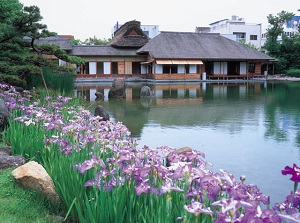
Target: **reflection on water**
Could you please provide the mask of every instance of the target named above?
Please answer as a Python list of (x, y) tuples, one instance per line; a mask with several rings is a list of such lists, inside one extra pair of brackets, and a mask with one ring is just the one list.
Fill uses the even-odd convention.
[[(205, 83), (197, 84), (156, 84), (148, 85), (154, 91), (155, 98), (141, 98), (140, 93), (141, 87), (147, 84), (127, 84), (126, 91), (126, 98), (123, 100), (118, 100), (108, 99), (108, 93), (111, 87), (111, 83), (107, 83), (95, 86), (84, 86), (86, 85), (77, 86), (75, 92), (77, 96), (87, 101), (102, 104), (108, 111), (113, 120), (117, 121), (121, 121), (130, 129), (133, 137), (140, 138), (142, 130), (149, 122), (153, 123), (157, 123), (163, 126), (193, 126), (202, 125), (200, 126), (215, 125), (221, 127), (221, 125), (230, 124), (230, 130), (235, 132), (234, 125), (237, 131), (240, 129), (240, 119), (246, 111), (246, 107), (250, 109), (249, 113), (252, 114), (251, 107), (252, 109), (254, 104), (265, 98), (253, 96), (267, 95), (267, 88), (266, 83), (257, 83), (227, 84), (209, 84)], [(97, 101), (95, 93), (100, 91), (104, 96), (104, 101)], [(252, 122), (256, 120), (256, 116), (253, 116), (254, 120), (248, 120)], [(235, 118), (235, 122), (231, 121)]]
[[(138, 140), (140, 146), (147, 145), (153, 148), (164, 145), (168, 145), (177, 148), (186, 146), (203, 151), (206, 155), (206, 159), (214, 165), (213, 170), (217, 171), (221, 168), (233, 173), (237, 178), (241, 175), (246, 175), (248, 183), (258, 184), (264, 193), (271, 196), (271, 203), (282, 201), (291, 190), (293, 186), (286, 176), (281, 176), (281, 171), (286, 165), (299, 164), (300, 130), (300, 83), (279, 83), (253, 82), (249, 83), (202, 83), (194, 84), (188, 83), (174, 84), (127, 84), (126, 91), (126, 100), (114, 100), (108, 99), (108, 94), (111, 84), (107, 83), (91, 86), (84, 85), (76, 86), (75, 94), (94, 105), (100, 104), (105, 107), (113, 121), (120, 121), (124, 123)], [(143, 85), (149, 86), (154, 93), (155, 98), (140, 98), (140, 90)], [(106, 97), (101, 101), (96, 101), (95, 92), (101, 92)]]

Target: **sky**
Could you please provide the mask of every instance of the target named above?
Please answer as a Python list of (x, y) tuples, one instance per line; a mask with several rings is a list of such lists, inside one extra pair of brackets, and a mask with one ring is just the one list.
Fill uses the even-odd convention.
[(169, 31), (194, 32), (196, 27), (207, 27), (211, 23), (224, 19), (231, 19), (232, 14), (245, 19), (246, 23), (251, 23), (262, 24), (262, 29), (266, 28), (268, 23), (267, 18), (269, 14), (275, 15), (283, 10), (299, 15), (298, 9), (300, 9), (300, 0), (205, 0), (172, 0), (153, 0), (149, 1), (141, 0), (45, 0), (18, 0), (25, 6), (35, 5), (39, 7), (43, 18), (41, 22), (47, 25), (49, 31), (53, 31), (61, 35), (72, 35), (77, 39), (84, 40), (90, 37), (96, 37), (102, 39), (106, 39), (111, 38), (113, 26), (117, 23), (122, 24), (128, 21), (135, 20), (140, 21), (142, 25), (159, 25), (159, 31)]

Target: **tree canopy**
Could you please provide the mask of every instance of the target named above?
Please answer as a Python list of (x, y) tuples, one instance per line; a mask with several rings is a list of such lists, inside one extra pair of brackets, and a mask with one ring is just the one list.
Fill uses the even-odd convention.
[(58, 70), (75, 70), (75, 67), (59, 67), (58, 63), (54, 63), (46, 57), (41, 56), (44, 55), (53, 55), (59, 59), (75, 64), (85, 63), (81, 58), (70, 56), (56, 45), (38, 45), (34, 43), (38, 39), (57, 35), (56, 33), (48, 31), (46, 25), (41, 23), (42, 17), (40, 13), (40, 9), (36, 6), (24, 6), (17, 0), (1, 0), (0, 5), (0, 74), (13, 75), (17, 76), (23, 79), (33, 74), (42, 74), (42, 66), (49, 66)]
[(73, 40), (73, 44), (76, 45), (107, 45), (111, 39), (109, 39), (103, 38), (105, 39), (97, 38), (95, 35), (94, 37), (90, 37), (87, 39), (86, 39), (83, 41), (77, 39)]
[[(300, 37), (299, 32), (290, 37), (289, 37), (284, 34), (284, 30), (283, 25), (292, 18), (295, 14), (286, 11), (282, 11), (275, 16), (270, 14), (267, 18), (269, 23), (271, 26), (267, 31), (267, 40), (264, 46), (270, 56), (277, 58), (279, 61), (276, 68), (276, 72), (281, 73), (285, 72), (290, 69), (300, 69)], [(279, 35), (282, 37), (282, 41), (280, 43), (278, 40)]]
[(266, 34), (267, 40), (265, 44), (265, 48), (266, 48), (270, 56), (278, 56), (280, 45), (277, 40), (278, 36), (281, 36), (283, 33), (284, 28), (283, 27), (284, 24), (291, 19), (293, 15), (295, 14), (284, 11), (282, 11), (279, 13), (275, 16), (271, 14), (270, 14), (267, 16), (268, 22), (269, 23), (271, 27), (267, 29), (267, 33)]

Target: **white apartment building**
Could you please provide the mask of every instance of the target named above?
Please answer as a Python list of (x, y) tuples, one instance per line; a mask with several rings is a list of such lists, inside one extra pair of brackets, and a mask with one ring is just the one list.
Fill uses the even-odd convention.
[(241, 41), (245, 43), (249, 43), (253, 44), (256, 48), (261, 48), (262, 45), (261, 40), (262, 33), (261, 28), (261, 24), (251, 23), (246, 23), (244, 19), (245, 18), (240, 18), (237, 16), (233, 15), (231, 19), (225, 19), (214, 22), (210, 24), (209, 23), (210, 27), (196, 27), (196, 32), (207, 33), (219, 33), (224, 36), (230, 39), (237, 41)]

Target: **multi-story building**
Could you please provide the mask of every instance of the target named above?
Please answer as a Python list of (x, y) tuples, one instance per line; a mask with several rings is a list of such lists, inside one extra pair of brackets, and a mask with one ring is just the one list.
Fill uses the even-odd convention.
[(219, 33), (224, 36), (228, 38), (239, 42), (239, 41), (252, 44), (257, 48), (261, 48), (262, 44), (261, 43), (261, 24), (253, 23), (248, 23), (243, 19), (245, 18), (240, 18), (237, 16), (233, 15), (231, 19), (225, 19), (214, 22), (210, 24), (209, 23), (210, 27), (196, 27), (196, 32), (205, 33)]

